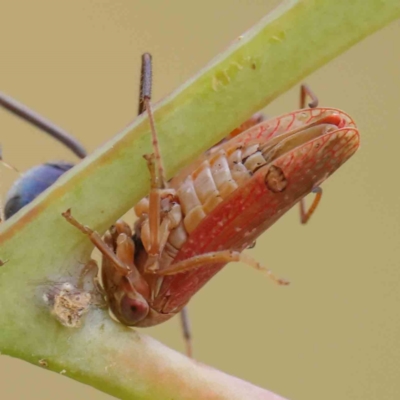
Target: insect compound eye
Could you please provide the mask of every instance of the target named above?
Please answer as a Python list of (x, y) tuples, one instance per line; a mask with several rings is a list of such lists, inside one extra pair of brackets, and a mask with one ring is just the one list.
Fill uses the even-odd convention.
[(4, 207), (4, 211), (5, 219), (9, 218), (21, 209), (24, 205), (22, 202), (21, 196), (19, 195), (15, 195), (12, 197), (8, 198), (6, 203)]
[(120, 304), (120, 308), (121, 318), (123, 323), (129, 326), (133, 326), (142, 320), (146, 317), (149, 311), (149, 305), (145, 299), (132, 298), (125, 294), (122, 298)]
[(281, 168), (278, 167), (274, 165), (271, 165), (265, 177), (265, 183), (267, 187), (271, 192), (276, 193), (283, 192), (286, 188), (288, 183), (286, 178)]

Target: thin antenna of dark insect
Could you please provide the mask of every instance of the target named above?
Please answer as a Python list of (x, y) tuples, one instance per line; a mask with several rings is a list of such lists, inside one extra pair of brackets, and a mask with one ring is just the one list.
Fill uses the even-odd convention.
[(0, 105), (4, 108), (40, 129), (44, 131), (57, 140), (62, 143), (80, 158), (86, 157), (87, 153), (83, 146), (73, 137), (65, 131), (48, 120), (31, 110), (27, 107), (6, 95), (0, 92)]
[(152, 136), (152, 142), (154, 151), (156, 167), (158, 174), (161, 188), (167, 188), (167, 182), (162, 161), (157, 134), (155, 127), (153, 114), (151, 104), (152, 74), (152, 56), (148, 53), (143, 53), (142, 58), (140, 90), (139, 105), (139, 115), (146, 110), (148, 114)]

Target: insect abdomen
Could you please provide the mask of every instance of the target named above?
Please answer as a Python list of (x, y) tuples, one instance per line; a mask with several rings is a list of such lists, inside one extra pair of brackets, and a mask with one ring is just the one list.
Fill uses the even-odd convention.
[(192, 173), (180, 186), (177, 190), (177, 194), (179, 198), (183, 214), (183, 224), (188, 234), (194, 230), (205, 216), (209, 214), (222, 202), (227, 199), (232, 192), (250, 179), (254, 171), (266, 163), (262, 153), (258, 149), (258, 144), (244, 148), (238, 147), (230, 150), (229, 154), (222, 149), (209, 160), (204, 161), (199, 168)]

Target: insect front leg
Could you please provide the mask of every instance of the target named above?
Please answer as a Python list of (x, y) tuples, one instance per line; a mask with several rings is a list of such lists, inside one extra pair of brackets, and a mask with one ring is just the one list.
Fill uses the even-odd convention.
[[(85, 281), (88, 275), (92, 274), (96, 277), (98, 274), (98, 266), (96, 261), (92, 259), (90, 259), (83, 267), (81, 271), (80, 272), (78, 279), (77, 284), (78, 289), (83, 290), (83, 289), (85, 285)], [(95, 287), (97, 288), (98, 282), (96, 278), (94, 278), (93, 281)], [(100, 288), (99, 292), (101, 293), (102, 292)]]
[[(97, 263), (94, 259), (90, 259), (83, 267), (80, 272), (78, 278), (76, 287), (79, 291), (83, 292), (87, 292), (91, 294), (92, 298), (91, 304), (95, 305), (101, 308), (107, 307), (106, 294), (99, 280), (99, 268)], [(86, 285), (91, 284), (90, 288), (86, 289)]]
[(148, 198), (142, 199), (135, 207), (136, 215), (140, 218), (139, 222), (140, 236), (145, 249), (148, 255), (148, 259), (145, 268), (146, 272), (159, 270), (159, 266), (158, 262), (166, 244), (171, 231), (178, 226), (182, 219), (182, 214), (181, 207), (177, 200), (175, 189), (159, 188), (156, 181), (155, 170), (154, 156), (145, 156), (147, 161), (151, 178), (151, 191)]
[[(151, 192), (149, 198), (145, 198), (135, 207), (135, 211), (138, 217), (144, 219), (144, 223), (141, 227), (141, 240), (149, 256), (147, 263), (145, 267), (145, 271), (155, 271), (159, 270), (159, 259), (161, 255), (172, 229), (178, 226), (182, 219), (182, 212), (179, 203), (173, 201), (176, 195), (175, 191), (168, 191), (168, 183), (165, 177), (165, 173), (163, 165), (150, 101), (151, 97), (152, 77), (152, 59), (150, 54), (145, 53), (142, 57), (141, 75), (139, 105), (139, 115), (147, 110), (151, 129), (154, 153), (149, 156), (145, 156), (151, 177)], [(181, 312), (181, 317), (183, 334), (186, 345), (186, 352), (189, 357), (192, 357), (192, 346), (191, 333), (187, 309), (185, 306)], [(160, 215), (163, 208), (163, 216)], [(145, 217), (146, 213), (148, 216), (147, 220)]]
[(112, 263), (114, 269), (119, 275), (132, 278), (136, 278), (138, 282), (144, 282), (134, 264), (134, 245), (132, 240), (130, 231), (125, 231), (126, 224), (116, 223), (116, 240), (112, 239), (111, 234), (106, 234), (104, 241), (98, 233), (87, 226), (85, 226), (78, 222), (72, 215), (70, 208), (65, 212), (61, 215), (72, 225), (88, 236), (94, 245), (103, 255), (107, 259)]
[(131, 237), (131, 231), (126, 224), (117, 222), (113, 233), (107, 232), (103, 240), (98, 233), (78, 222), (71, 214), (70, 209), (62, 214), (66, 220), (82, 232), (87, 235), (94, 245), (103, 254), (102, 273), (102, 280), (103, 288), (107, 298), (110, 309), (119, 321), (128, 326), (133, 326), (145, 318), (149, 312), (149, 307), (148, 300), (150, 297), (150, 290), (146, 281), (134, 264), (135, 245)]
[(142, 56), (141, 84), (140, 88), (139, 109), (139, 113), (146, 111), (148, 115), (152, 138), (153, 154), (143, 156), (146, 159), (151, 179), (151, 190), (148, 198), (141, 201), (135, 208), (136, 215), (140, 218), (146, 213), (149, 219), (145, 219), (141, 228), (141, 238), (144, 246), (149, 257), (145, 267), (145, 271), (155, 271), (159, 269), (158, 262), (171, 231), (174, 228), (181, 222), (182, 215), (179, 203), (176, 200), (175, 190), (168, 189), (168, 183), (165, 177), (165, 171), (162, 160), (151, 103), (152, 71), (152, 60), (150, 54), (146, 53)]
[(70, 224), (74, 226), (83, 233), (87, 235), (96, 248), (115, 265), (115, 267), (120, 273), (124, 275), (128, 275), (130, 271), (129, 265), (127, 265), (115, 255), (112, 249), (106, 244), (98, 233), (87, 226), (85, 226), (78, 222), (72, 215), (70, 209), (69, 209), (61, 214)]
[[(322, 188), (316, 187), (311, 191), (316, 194), (310, 207), (306, 211), (306, 206), (304, 198), (300, 200), (299, 204), (300, 214), (300, 220), (302, 224), (306, 224), (311, 217), (315, 211), (321, 199), (322, 195)], [(316, 108), (319, 102), (318, 98), (308, 85), (302, 83), (300, 90), (300, 108), (302, 109), (308, 106), (310, 108)], [(309, 97), (311, 101), (307, 105), (307, 97)]]

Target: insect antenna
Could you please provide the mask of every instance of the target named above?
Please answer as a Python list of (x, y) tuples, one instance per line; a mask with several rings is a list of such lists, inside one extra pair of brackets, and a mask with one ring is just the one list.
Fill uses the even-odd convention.
[(161, 156), (157, 134), (155, 126), (153, 113), (151, 103), (152, 77), (152, 57), (150, 53), (143, 53), (142, 58), (139, 103), (139, 110), (138, 108), (139, 115), (146, 110), (148, 114), (152, 137), (152, 142), (154, 153), (156, 169), (158, 173), (159, 188), (167, 188), (168, 186), (165, 176), (165, 172)]
[[(0, 163), (6, 167), (16, 172), (20, 177), (14, 184), (7, 194), (7, 200), (4, 209), (4, 215), (1, 216), (2, 219), (7, 219), (33, 200), (38, 195), (54, 183), (64, 172), (73, 167), (72, 163), (61, 161), (56, 161), (43, 164), (35, 167), (23, 174), (16, 168), (2, 159), (0, 150)], [(47, 133), (68, 148), (81, 159), (86, 157), (87, 153), (83, 146), (73, 136), (19, 102), (0, 92), (0, 106), (29, 123)]]
[(31, 110), (23, 104), (0, 92), (0, 106), (45, 132), (57, 140), (62, 143), (80, 158), (86, 157), (87, 153), (83, 146), (72, 136), (64, 130), (35, 112)]

